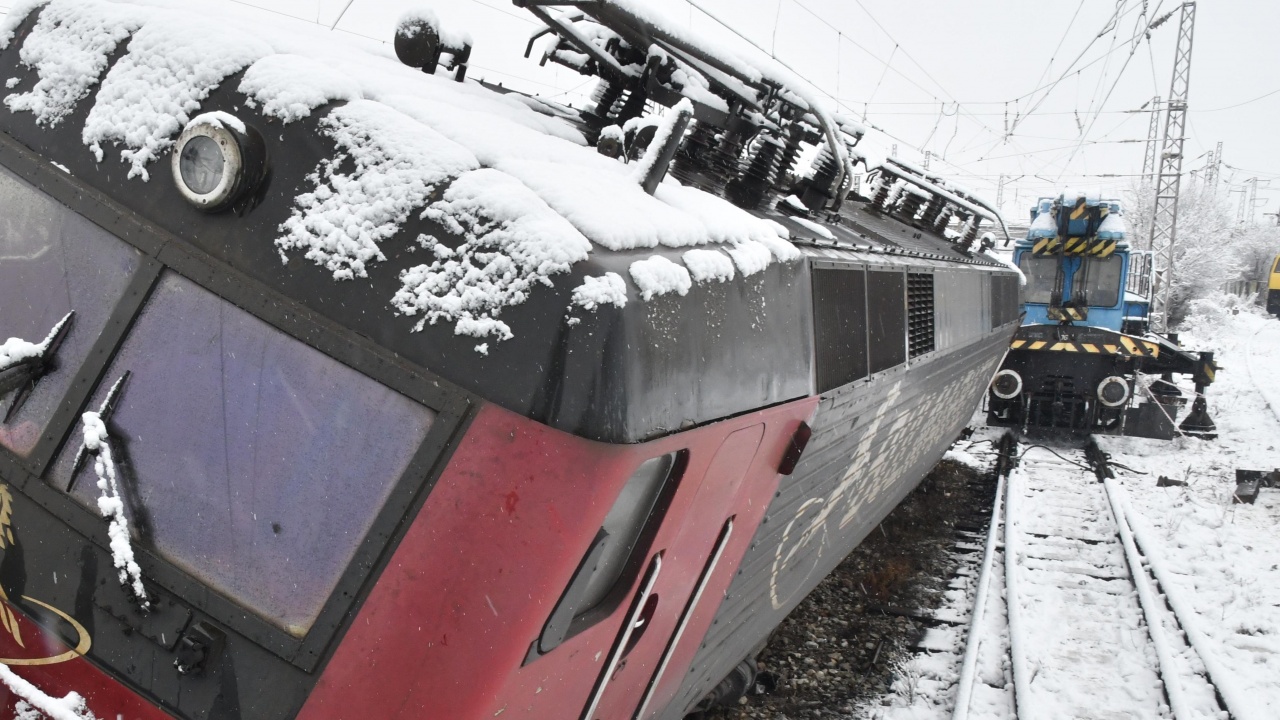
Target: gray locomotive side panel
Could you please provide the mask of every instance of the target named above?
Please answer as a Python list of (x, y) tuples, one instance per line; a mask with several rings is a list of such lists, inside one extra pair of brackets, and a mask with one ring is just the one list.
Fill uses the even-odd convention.
[(924, 477), (970, 418), (1016, 327), (1011, 323), (965, 347), (851, 385), (823, 397), (814, 419), (812, 440), (794, 475), (785, 478), (682, 684), (680, 692), (662, 717), (676, 720), (713, 687), (802, 601)]
[(936, 326), (936, 343), (938, 351), (946, 351), (969, 342), (973, 338), (986, 332), (990, 326), (984, 301), (988, 293), (985, 283), (975, 283), (973, 273), (959, 270), (937, 270), (934, 275)]

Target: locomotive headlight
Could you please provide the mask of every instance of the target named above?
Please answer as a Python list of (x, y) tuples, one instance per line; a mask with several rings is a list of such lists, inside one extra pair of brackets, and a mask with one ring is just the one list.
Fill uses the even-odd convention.
[(1023, 385), (1021, 376), (1015, 371), (1008, 369), (998, 371), (991, 384), (991, 391), (997, 397), (1004, 400), (1009, 400), (1017, 396), (1021, 393)]
[(1130, 391), (1129, 385), (1123, 378), (1116, 376), (1108, 376), (1099, 383), (1097, 390), (1097, 397), (1104, 406), (1114, 408), (1123, 405), (1129, 397)]
[(218, 142), (205, 135), (195, 135), (183, 146), (179, 156), (180, 181), (194, 194), (201, 197), (211, 195), (224, 181), (226, 161)]
[(172, 159), (172, 170), (175, 184), (186, 200), (196, 207), (207, 212), (216, 212), (226, 208), (259, 186), (266, 176), (266, 146), (258, 132), (228, 113), (213, 112), (198, 116), (189, 122), (176, 142)]

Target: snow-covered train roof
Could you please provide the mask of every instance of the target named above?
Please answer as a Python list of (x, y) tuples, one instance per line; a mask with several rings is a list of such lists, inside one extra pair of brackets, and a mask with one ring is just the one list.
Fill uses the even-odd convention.
[[(196, 11), (176, 3), (119, 4), (89, 0), (51, 0), (23, 47), (22, 60), (39, 78), (31, 88), (5, 96), (10, 110), (30, 112), (41, 125), (58, 125), (98, 85), (82, 132), (85, 150), (102, 159), (104, 146), (118, 146), (131, 175), (146, 179), (209, 93), (231, 75), (241, 74), (237, 89), (246, 105), (284, 123), (297, 122), (330, 103), (347, 103), (323, 114), (320, 131), (336, 141), (340, 156), (321, 163), (313, 189), (297, 197), (296, 207), (276, 242), (285, 261), (322, 263), (338, 281), (361, 277), (385, 256), (381, 248), (410, 214), (423, 208), (456, 229), (480, 216), (491, 222), (477, 239), (487, 248), (499, 243), (516, 262), (513, 276), (483, 304), (432, 302), (418, 292), (431, 273), (416, 273), (417, 285), (406, 284), (396, 306), (404, 313), (430, 313), (433, 321), (453, 322), (460, 332), (501, 338), (510, 332), (496, 317), (524, 284), (543, 281), (585, 258), (593, 244), (612, 250), (721, 244), (733, 253), (772, 261), (798, 258), (778, 227), (709, 194), (668, 181), (651, 197), (638, 185), (633, 168), (589, 150), (579, 132), (563, 121), (536, 113), (516, 97), (417, 72), (380, 53), (336, 47), (331, 34), (318, 39), (312, 27), (268, 28), (238, 23), (224, 6)], [(0, 31), (2, 43), (25, 13), (19, 7)], [(108, 70), (108, 56), (127, 39), (127, 53)], [(502, 284), (502, 278), (475, 267), (488, 278), (475, 281)], [(428, 197), (447, 186), (445, 197), (428, 204)]]
[[(750, 212), (668, 176), (651, 196), (641, 188), (636, 167), (588, 148), (579, 128), (539, 101), (403, 66), (385, 45), (336, 36), (305, 23), (273, 19), (235, 4), (207, 2), (194, 6), (172, 0), (30, 0), (18, 3), (0, 27), (0, 132), (213, 258), (468, 389), (562, 428), (603, 439), (635, 441), (685, 422), (699, 422), (812, 392), (809, 303), (802, 248), (817, 243), (883, 254), (889, 264), (902, 255), (982, 265), (937, 237), (876, 220), (831, 225), (769, 211)], [(254, 208), (204, 216), (185, 203), (169, 173), (169, 153), (183, 130), (198, 115), (260, 131), (270, 153), (270, 180)], [(658, 373), (694, 384), (656, 406), (615, 407), (613, 421), (598, 418), (601, 387), (620, 400), (635, 395)], [(614, 377), (600, 357), (648, 356), (650, 376)], [(586, 389), (566, 401), (563, 379), (576, 373)], [(740, 351), (764, 342), (779, 349), (773, 354)]]

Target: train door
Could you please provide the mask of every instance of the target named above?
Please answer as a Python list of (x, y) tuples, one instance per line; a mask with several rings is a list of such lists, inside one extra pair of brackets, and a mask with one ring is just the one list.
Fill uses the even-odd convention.
[(630, 601), (628, 612), (605, 661), (580, 720), (612, 720), (647, 717), (661, 708), (652, 698), (689, 623), (701, 601), (717, 600), (703, 594), (735, 533), (735, 510), (744, 494), (753, 490), (744, 487), (764, 436), (764, 423), (736, 430), (724, 440), (706, 469), (693, 497), (668, 518), (679, 530), (665, 535), (666, 541), (653, 544), (641, 583)]

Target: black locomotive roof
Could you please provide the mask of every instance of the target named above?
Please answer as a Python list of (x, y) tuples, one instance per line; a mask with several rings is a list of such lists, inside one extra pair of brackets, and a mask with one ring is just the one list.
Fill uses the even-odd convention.
[[(846, 202), (838, 217), (799, 217), (787, 204), (753, 213), (668, 177), (653, 197), (641, 190), (632, 169), (587, 147), (579, 129), (539, 102), (406, 69), (379, 46), (356, 46), (304, 27), (264, 31), (234, 6), (127, 5), (90, 0), (53, 0), (29, 13), (19, 6), (0, 29), (1, 159), (30, 151), (142, 218), (156, 230), (156, 238), (124, 238), (157, 254), (164, 242), (191, 245), (209, 256), (208, 273), (254, 278), (289, 307), (324, 317), (400, 355), (414, 366), (514, 411), (584, 437), (627, 443), (815, 392), (808, 257), (928, 267), (942, 264), (1001, 272), (1001, 264), (960, 251), (946, 237), (900, 222), (859, 202)], [(270, 161), (270, 178), (254, 205), (209, 215), (186, 203), (169, 171), (169, 150), (185, 124), (198, 114), (216, 112), (226, 124), (240, 122), (262, 134)]]

